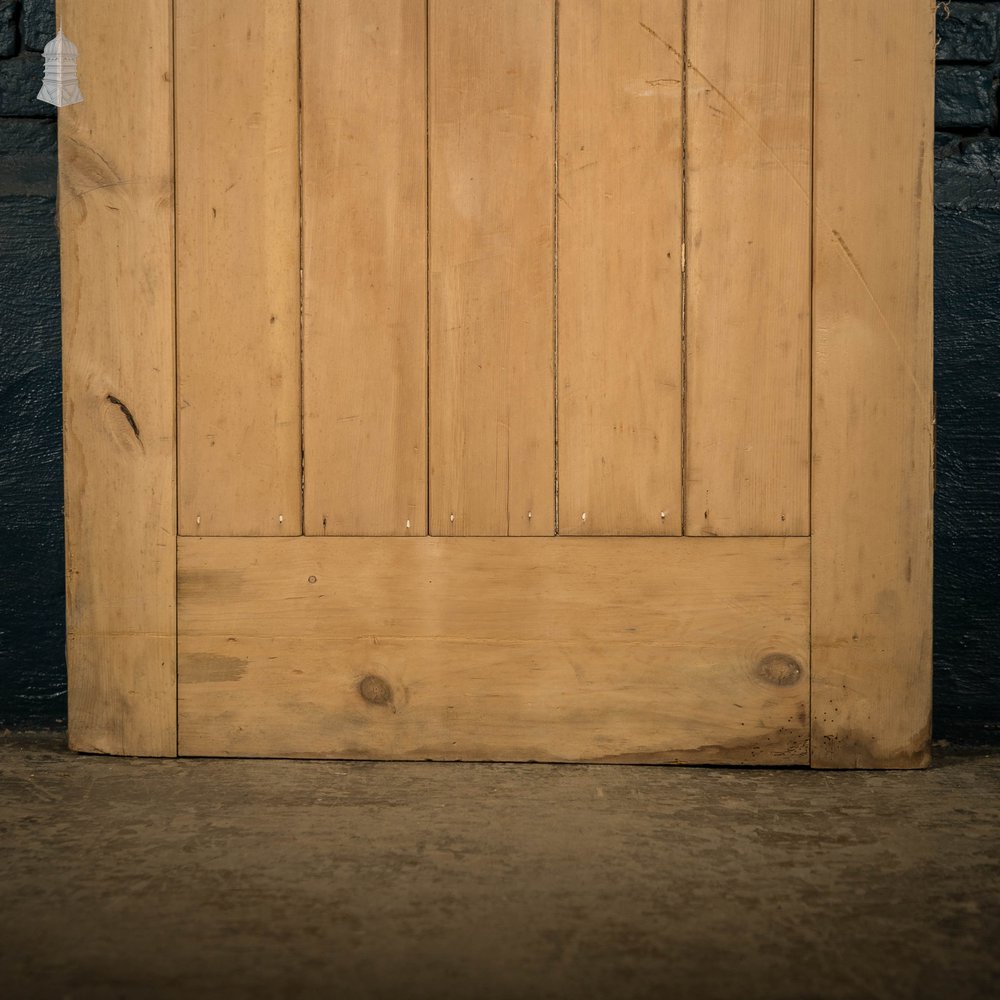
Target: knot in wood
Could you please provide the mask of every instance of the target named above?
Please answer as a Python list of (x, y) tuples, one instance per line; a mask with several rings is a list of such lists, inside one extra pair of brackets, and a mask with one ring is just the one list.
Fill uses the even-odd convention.
[(359, 691), (363, 699), (373, 705), (386, 705), (392, 703), (392, 689), (386, 680), (376, 675), (367, 675), (359, 682)]
[(794, 658), (785, 654), (776, 653), (767, 655), (756, 664), (755, 671), (758, 677), (765, 682), (779, 686), (790, 686), (796, 683), (802, 675), (803, 671), (801, 664)]

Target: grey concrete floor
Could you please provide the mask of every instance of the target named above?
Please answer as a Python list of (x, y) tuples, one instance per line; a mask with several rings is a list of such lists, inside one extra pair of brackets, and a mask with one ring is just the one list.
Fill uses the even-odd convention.
[(594, 766), (108, 759), (71, 755), (59, 734), (0, 736), (0, 997), (49, 997), (616, 998), (988, 998), (1000, 996), (1000, 751), (942, 751), (929, 772), (855, 773)]

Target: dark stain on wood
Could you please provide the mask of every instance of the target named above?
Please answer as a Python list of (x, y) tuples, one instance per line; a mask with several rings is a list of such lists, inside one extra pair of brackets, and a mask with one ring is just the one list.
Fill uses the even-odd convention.
[(181, 662), (180, 671), (184, 680), (199, 683), (233, 682), (241, 680), (246, 674), (249, 660), (244, 657), (202, 653), (190, 656)]
[(814, 724), (814, 746), (811, 763), (813, 768), (826, 769), (861, 769), (882, 770), (927, 768), (931, 762), (931, 727), (929, 723), (914, 734), (905, 747), (889, 747), (879, 744), (879, 736), (852, 729), (823, 732), (823, 721), (817, 720)]
[(800, 767), (809, 766), (809, 731), (807, 726), (799, 728), (789, 726), (756, 733), (746, 738), (699, 746), (664, 750), (653, 747), (632, 752), (589, 758), (586, 763), (666, 765), (673, 764), (690, 764), (724, 766), (769, 766)]

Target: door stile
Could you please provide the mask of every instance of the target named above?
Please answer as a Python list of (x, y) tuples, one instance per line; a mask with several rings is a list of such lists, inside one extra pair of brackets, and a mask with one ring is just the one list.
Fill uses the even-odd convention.
[(888, 5), (859, 0), (816, 0), (813, 457), (812, 642), (812, 766), (882, 768), (927, 766), (930, 756), (932, 600), (933, 324), (933, 125), (935, 6), (930, 0), (896, 0)]
[(59, 110), (59, 215), (62, 267), (67, 653), (70, 747), (79, 751), (148, 756), (176, 756), (176, 488), (174, 280), (174, 199), (172, 5), (168, 0), (137, 5), (125, 0), (59, 0), (60, 22), (86, 58), (85, 101)]

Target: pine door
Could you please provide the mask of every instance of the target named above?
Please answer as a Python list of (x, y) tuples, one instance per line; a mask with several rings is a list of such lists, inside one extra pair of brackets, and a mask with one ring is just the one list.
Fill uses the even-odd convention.
[(930, 150), (934, 9), (929, 0), (156, 0), (61, 1), (63, 28), (79, 47), (83, 103), (60, 111), (71, 745), (84, 751), (168, 755), (914, 766), (926, 764), (929, 744), (931, 450)]

